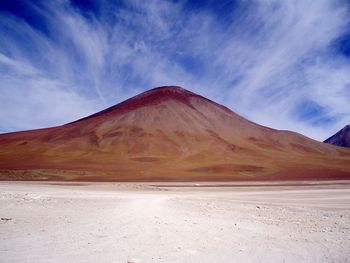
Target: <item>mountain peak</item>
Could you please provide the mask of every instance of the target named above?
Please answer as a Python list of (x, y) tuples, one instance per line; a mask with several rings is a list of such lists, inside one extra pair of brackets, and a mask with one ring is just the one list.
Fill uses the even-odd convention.
[(169, 99), (186, 100), (190, 97), (196, 96), (200, 96), (183, 88), (178, 86), (160, 86), (162, 87), (157, 87), (144, 92), (126, 101), (128, 101), (129, 102), (133, 100), (148, 100), (146, 99), (151, 97), (152, 101), (156, 101), (160, 99), (163, 100)]
[(187, 90), (182, 87), (178, 86), (161, 86), (159, 87), (153, 88), (143, 93), (172, 93), (189, 94), (195, 94)]
[[(12, 133), (0, 135), (0, 179), (41, 180), (125, 181), (160, 181), (233, 180), (310, 179), (350, 179), (350, 150), (342, 149), (311, 140), (298, 134), (286, 131), (277, 131), (252, 123), (223, 106), (202, 96), (177, 86), (163, 86), (146, 91), (116, 105), (80, 120), (64, 125), (50, 128)], [(344, 129), (339, 137), (350, 133)]]
[(327, 143), (343, 147), (350, 147), (350, 126), (349, 124), (332, 136), (324, 141), (326, 143)]
[(192, 108), (191, 99), (193, 98), (197, 98), (208, 103), (213, 104), (218, 107), (231, 114), (232, 114), (231, 110), (217, 103), (183, 88), (178, 86), (161, 86), (148, 90), (137, 95), (129, 99), (87, 117), (81, 119), (74, 122), (73, 123), (84, 120), (89, 119), (93, 117), (105, 116), (112, 113), (117, 113), (119, 114), (137, 109), (141, 107), (156, 105), (171, 100), (179, 102)]
[(177, 86), (161, 86), (148, 90), (126, 100), (94, 114), (78, 120), (71, 123), (73, 123), (88, 119), (92, 117), (104, 116), (106, 114), (117, 111), (120, 113), (123, 112), (130, 111), (143, 106), (160, 103), (158, 102), (163, 101), (171, 99), (179, 100), (183, 102), (188, 103), (190, 97), (195, 96), (199, 96), (181, 87)]

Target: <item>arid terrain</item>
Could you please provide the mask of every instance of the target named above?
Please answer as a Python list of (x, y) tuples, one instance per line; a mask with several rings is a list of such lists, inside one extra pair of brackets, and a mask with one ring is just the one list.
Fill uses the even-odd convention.
[(118, 263), (137, 262), (204, 262), (350, 262), (350, 181), (286, 181), (273, 183), (259, 182), (193, 183), (75, 183), (53, 182), (0, 182), (0, 262), (114, 262)]
[(326, 143), (327, 143), (343, 147), (350, 147), (350, 125), (346, 125), (346, 126), (335, 134), (324, 141)]
[(323, 143), (313, 140), (295, 132), (276, 130), (256, 124), (234, 113), (230, 109), (180, 87), (166, 86), (147, 91), (102, 111), (77, 121), (60, 126), (50, 128), (4, 134), (0, 134), (0, 180), (115, 181), (224, 181), (241, 180), (350, 179), (350, 149)]

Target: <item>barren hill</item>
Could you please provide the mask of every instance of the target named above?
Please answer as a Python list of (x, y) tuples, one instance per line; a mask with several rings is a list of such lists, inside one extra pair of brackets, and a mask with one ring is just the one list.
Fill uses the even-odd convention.
[(276, 130), (258, 125), (241, 117), (225, 107), (179, 87), (167, 86), (153, 89), (138, 95), (112, 107), (77, 121), (57, 127), (4, 134), (0, 135), (0, 179), (45, 180), (123, 181), (161, 181), (218, 180), (319, 179), (350, 178), (350, 149), (341, 148), (315, 141), (294, 132)]
[(323, 142), (327, 143), (343, 147), (350, 147), (350, 125), (346, 125), (345, 127), (332, 136)]

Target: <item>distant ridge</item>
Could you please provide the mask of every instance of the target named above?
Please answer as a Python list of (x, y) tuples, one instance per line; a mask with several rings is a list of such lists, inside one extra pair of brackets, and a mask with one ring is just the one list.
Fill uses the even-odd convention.
[(329, 138), (324, 141), (326, 143), (335, 145), (343, 147), (350, 147), (350, 125), (346, 125), (345, 127)]
[(350, 149), (336, 147), (313, 140), (294, 132), (271, 129), (249, 121), (224, 106), (178, 86), (165, 86), (149, 90), (104, 110), (71, 123), (50, 128), (10, 133), (0, 135), (0, 180), (62, 180), (85, 181), (212, 181), (257, 180), (327, 179), (350, 179)]

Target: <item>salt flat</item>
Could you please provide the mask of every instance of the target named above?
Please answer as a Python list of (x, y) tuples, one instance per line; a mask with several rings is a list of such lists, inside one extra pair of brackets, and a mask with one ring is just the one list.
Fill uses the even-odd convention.
[(350, 262), (350, 181), (316, 181), (318, 182), (232, 183), (186, 183), (88, 183), (30, 182), (0, 182), (0, 262), (171, 262), (333, 262)]

